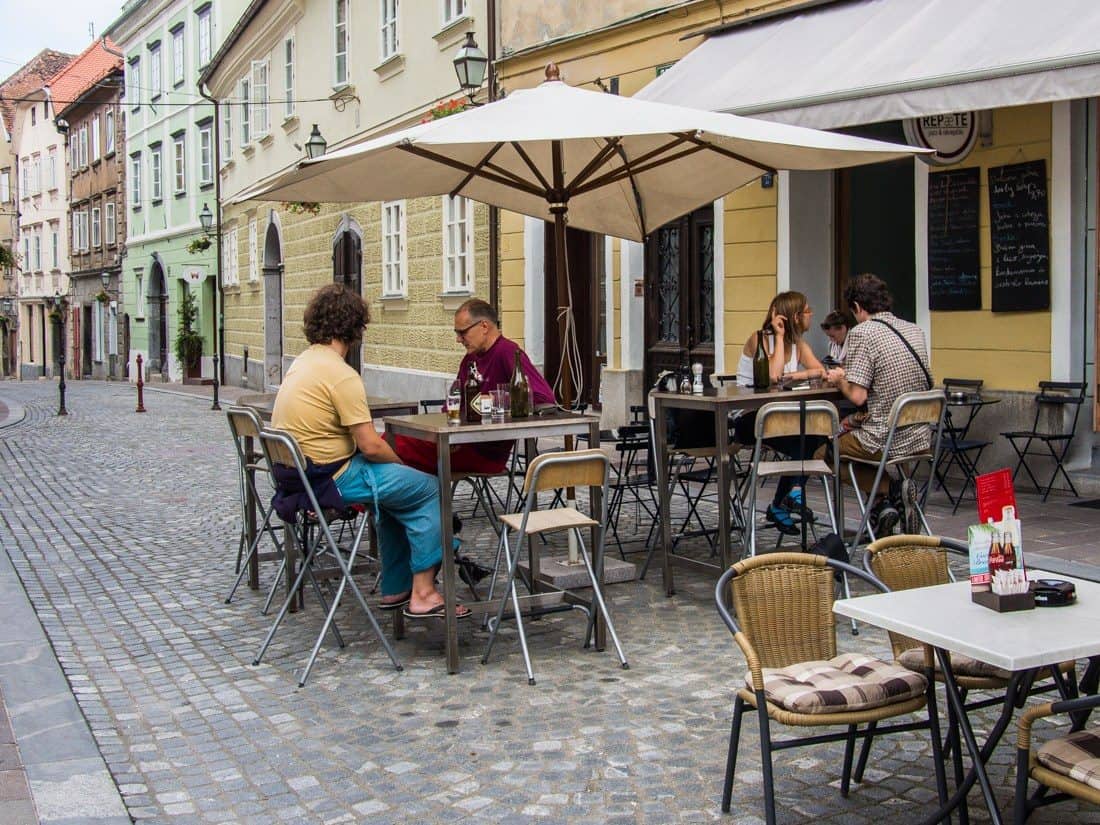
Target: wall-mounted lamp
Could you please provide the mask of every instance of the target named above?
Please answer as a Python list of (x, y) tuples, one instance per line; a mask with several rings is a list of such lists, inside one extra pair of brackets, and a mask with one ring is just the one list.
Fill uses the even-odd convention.
[(477, 92), (485, 80), (488, 62), (488, 58), (475, 41), (473, 32), (467, 32), (465, 41), (456, 54), (453, 61), (460, 88), (465, 92), (472, 102)]
[[(207, 236), (210, 235), (213, 227), (214, 217), (207, 203), (204, 203), (203, 207), (198, 216), (203, 233)], [(107, 277), (105, 273), (104, 278)]]
[(327, 148), (327, 143), (320, 132), (317, 124), (313, 124), (311, 133), (305, 145), (306, 154), (308, 159), (313, 160), (322, 156), (325, 152)]
[(978, 113), (978, 132), (979, 142), (982, 147), (988, 147), (992, 146), (994, 141), (993, 130), (993, 110), (983, 110)]
[(58, 132), (66, 137), (70, 129), (70, 125), (66, 118), (60, 117), (55, 118), (55, 126)]
[(765, 172), (760, 179), (762, 189), (768, 189), (773, 187), (775, 182), (775, 175), (770, 172)]

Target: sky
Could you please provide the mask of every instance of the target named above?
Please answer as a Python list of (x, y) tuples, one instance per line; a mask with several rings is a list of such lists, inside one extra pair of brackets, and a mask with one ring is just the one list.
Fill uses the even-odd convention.
[(98, 38), (104, 29), (119, 16), (123, 0), (41, 0), (29, 3), (24, 0), (0, 0), (0, 79), (8, 77), (41, 50), (48, 48), (77, 55), (91, 44), (93, 38), (88, 25), (94, 26), (94, 37)]

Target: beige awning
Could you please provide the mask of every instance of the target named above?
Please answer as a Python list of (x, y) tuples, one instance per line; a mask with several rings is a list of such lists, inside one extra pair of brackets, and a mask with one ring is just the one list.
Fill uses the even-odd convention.
[(914, 0), (865, 0), (824, 5), (804, 12), (739, 26), (712, 36), (635, 96), (644, 99), (824, 129), (928, 115), (1100, 96), (1100, 3), (1096, 0)]

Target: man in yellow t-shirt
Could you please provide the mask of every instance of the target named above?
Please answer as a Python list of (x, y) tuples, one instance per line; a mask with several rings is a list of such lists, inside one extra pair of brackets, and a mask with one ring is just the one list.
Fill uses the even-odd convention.
[[(382, 557), (382, 609), (403, 609), (409, 617), (443, 617), (443, 598), (435, 586), (435, 575), (442, 558), (438, 479), (402, 464), (392, 449), (374, 428), (361, 377), (345, 360), (348, 351), (361, 343), (363, 329), (369, 321), (369, 308), (360, 296), (337, 283), (318, 289), (305, 310), (304, 331), (311, 346), (294, 360), (277, 394), (272, 419), (273, 427), (287, 431), (295, 438), (315, 473), (331, 476), (345, 503), (367, 503), (375, 509)], [(469, 615), (469, 609), (459, 605), (458, 616)]]

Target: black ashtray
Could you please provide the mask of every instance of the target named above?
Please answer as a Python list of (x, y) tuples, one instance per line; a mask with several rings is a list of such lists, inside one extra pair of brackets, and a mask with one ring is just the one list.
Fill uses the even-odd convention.
[(1076, 593), (1074, 584), (1065, 580), (1055, 579), (1038, 579), (1030, 583), (1029, 588), (1037, 607), (1067, 606), (1076, 603)]

